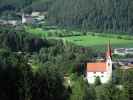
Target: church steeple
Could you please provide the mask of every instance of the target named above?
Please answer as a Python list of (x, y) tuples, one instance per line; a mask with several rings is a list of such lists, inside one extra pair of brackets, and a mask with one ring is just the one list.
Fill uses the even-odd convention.
[(112, 51), (110, 43), (110, 40), (107, 47), (106, 55), (106, 59), (107, 69), (109, 73), (112, 73), (112, 60), (111, 59), (112, 55)]
[(110, 40), (107, 47), (106, 56), (106, 58), (111, 58), (112, 56), (112, 51), (110, 43)]

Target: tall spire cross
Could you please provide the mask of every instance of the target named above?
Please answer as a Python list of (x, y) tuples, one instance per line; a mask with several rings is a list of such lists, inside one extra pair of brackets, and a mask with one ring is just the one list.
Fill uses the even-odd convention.
[(107, 56), (108, 57), (112, 57), (112, 51), (110, 43), (110, 39), (107, 47), (106, 57)]

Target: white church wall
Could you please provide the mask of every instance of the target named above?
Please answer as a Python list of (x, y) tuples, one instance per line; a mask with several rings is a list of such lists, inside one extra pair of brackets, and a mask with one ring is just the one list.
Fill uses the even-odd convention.
[(104, 73), (100, 72), (95, 72), (97, 73), (91, 72), (87, 72), (87, 77), (88, 83), (92, 84), (96, 83), (95, 82), (96, 77), (99, 77), (101, 81), (101, 83), (106, 83), (110, 80), (111, 74), (110, 72), (102, 72)]

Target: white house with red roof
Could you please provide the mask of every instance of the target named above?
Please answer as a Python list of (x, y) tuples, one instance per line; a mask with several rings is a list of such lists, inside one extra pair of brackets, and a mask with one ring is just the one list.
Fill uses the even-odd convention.
[(87, 63), (87, 77), (86, 75), (88, 82), (88, 83), (92, 84), (96, 83), (95, 82), (96, 77), (99, 77), (101, 81), (101, 83), (106, 83), (111, 79), (112, 73), (112, 60), (111, 59), (112, 53), (110, 45), (110, 43), (109, 43), (107, 52), (106, 53), (106, 60), (104, 61), (91, 63)]
[(32, 16), (28, 15), (22, 14), (22, 24), (27, 24), (25, 23), (30, 24), (34, 21), (33, 20)]

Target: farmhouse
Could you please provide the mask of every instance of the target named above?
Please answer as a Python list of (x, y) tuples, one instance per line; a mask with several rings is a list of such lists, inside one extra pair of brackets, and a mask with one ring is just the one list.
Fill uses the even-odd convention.
[(42, 23), (44, 20), (46, 15), (44, 14), (46, 13), (37, 12), (33, 12), (31, 13), (33, 14), (29, 15), (22, 14), (22, 24), (26, 24), (24, 23), (31, 24)]
[(99, 62), (87, 63), (87, 77), (88, 83), (92, 84), (96, 82), (95, 81), (96, 77), (99, 77), (101, 81), (101, 83), (107, 83), (110, 79), (112, 75), (112, 62), (111, 58), (112, 52), (110, 47), (110, 43), (109, 43), (107, 52), (106, 53), (106, 60), (104, 61)]
[(42, 12), (32, 12), (31, 17), (35, 20), (40, 21), (44, 20), (45, 17)]
[(133, 58), (128, 58), (126, 59), (120, 59), (117, 61), (117, 65), (121, 66), (120, 67), (120, 69), (124, 69), (124, 70), (133, 68)]
[(21, 24), (21, 21), (17, 20), (6, 20), (0, 19), (0, 24), (3, 25), (11, 25), (15, 26)]
[(118, 48), (114, 49), (114, 54), (120, 55), (123, 56), (128, 54), (133, 55), (133, 48)]
[(39, 16), (40, 14), (40, 12), (32, 12), (31, 15), (33, 17)]
[(29, 24), (33, 22), (33, 20), (31, 16), (30, 15), (26, 15), (22, 14), (22, 24), (28, 23)]

